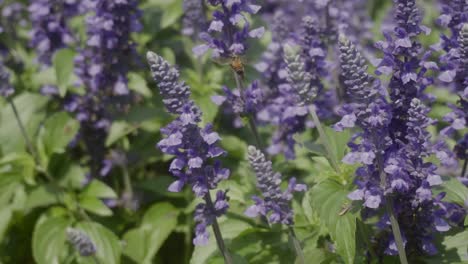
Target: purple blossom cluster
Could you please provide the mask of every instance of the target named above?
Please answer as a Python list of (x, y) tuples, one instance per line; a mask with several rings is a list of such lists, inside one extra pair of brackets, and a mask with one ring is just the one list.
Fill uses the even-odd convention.
[(183, 25), (182, 34), (189, 36), (193, 39), (197, 38), (200, 32), (206, 31), (207, 27), (207, 20), (205, 12), (204, 0), (183, 0), (183, 7), (184, 15), (182, 23)]
[[(327, 75), (326, 63), (327, 49), (324, 38), (324, 31), (319, 26), (319, 22), (311, 16), (303, 16), (299, 32), (286, 34), (287, 30), (279, 30), (279, 37), (274, 35), (272, 44), (260, 63), (256, 65), (257, 70), (263, 73), (268, 90), (264, 92), (267, 96), (263, 107), (257, 115), (259, 121), (277, 126), (270, 147), (266, 150), (272, 155), (283, 153), (287, 159), (295, 159), (294, 147), (296, 143), (294, 139), (295, 134), (302, 132), (313, 124), (307, 120), (308, 111), (307, 106), (312, 104), (312, 99), (318, 110), (318, 115), (325, 120), (333, 116), (334, 95), (333, 91), (325, 90), (321, 80)], [(284, 42), (299, 46), (299, 50), (292, 55), (286, 56), (283, 46)], [(297, 85), (290, 77), (295, 74), (307, 78), (302, 81), (302, 91), (298, 90)], [(294, 65), (304, 64), (298, 70)], [(279, 21), (282, 25), (282, 19), (288, 19), (279, 16)], [(292, 56), (297, 57), (298, 61), (294, 62)]]
[(442, 5), (442, 14), (438, 20), (439, 24), (450, 29), (450, 36), (445, 35), (441, 35), (441, 42), (436, 48), (437, 50), (441, 49), (445, 52), (440, 56), (441, 66), (441, 72), (438, 79), (450, 87), (453, 92), (457, 94), (459, 98), (458, 105), (448, 105), (453, 110), (442, 119), (450, 124), (441, 131), (441, 135), (447, 137), (454, 137), (457, 131), (463, 132), (454, 149), (454, 152), (457, 158), (462, 161), (462, 167), (461, 180), (468, 186), (468, 180), (463, 178), (466, 171), (468, 156), (468, 133), (462, 130), (466, 130), (468, 121), (468, 39), (468, 3), (465, 1), (449, 1)]
[(14, 92), (14, 90), (10, 83), (10, 76), (5, 67), (3, 63), (2, 59), (0, 59), (0, 96), (6, 98), (10, 97)]
[(277, 127), (270, 146), (267, 150), (269, 154), (276, 154), (283, 153), (287, 159), (295, 159), (295, 144), (294, 135), (314, 125), (307, 117), (308, 111), (304, 108), (297, 108), (297, 91), (288, 79), (287, 65), (284, 52), (284, 43), (300, 46), (299, 56), (304, 64), (304, 71), (308, 76), (310, 89), (314, 91), (314, 96), (309, 96), (307, 105), (313, 104), (321, 120), (325, 121), (334, 120), (336, 116), (335, 108), (339, 103), (340, 97), (339, 82), (332, 73), (337, 71), (337, 65), (326, 59), (334, 54), (338, 32), (346, 33), (361, 41), (362, 45), (368, 47), (371, 42), (370, 30), (371, 25), (370, 18), (365, 7), (365, 1), (360, 0), (352, 1), (298, 1), (293, 3), (286, 1), (276, 1), (269, 3), (266, 7), (265, 19), (272, 25), (272, 41), (269, 45), (260, 62), (256, 66), (257, 70), (262, 73), (266, 97), (264, 107), (257, 116), (262, 123), (271, 124)]
[(282, 181), (281, 174), (273, 171), (271, 162), (266, 159), (264, 154), (259, 150), (252, 146), (248, 146), (248, 158), (251, 166), (256, 174), (257, 180), (257, 187), (262, 193), (263, 199), (257, 196), (252, 197), (255, 203), (246, 210), (245, 214), (250, 217), (256, 217), (260, 215), (268, 218), (269, 222), (274, 223), (279, 223), (287, 225), (293, 225), (294, 215), (290, 203), (294, 192), (303, 192), (307, 190), (306, 184), (297, 184), (295, 178), (291, 178), (289, 181), (288, 188), (283, 192), (280, 187)]
[(139, 21), (140, 11), (137, 6), (139, 1), (132, 0), (114, 1), (106, 0), (86, 1), (86, 10), (94, 10), (95, 14), (87, 17), (87, 38), (85, 47), (75, 59), (75, 71), (86, 91), (83, 95), (73, 94), (68, 96), (65, 107), (67, 111), (74, 113), (81, 124), (78, 139), (82, 139), (90, 156), (91, 176), (105, 176), (109, 170), (109, 161), (105, 159), (106, 152), (105, 143), (102, 139), (106, 137), (115, 113), (125, 111), (132, 99), (128, 86), (127, 74), (138, 56), (135, 50), (135, 44), (131, 38), (131, 34), (140, 30), (141, 26)]
[[(422, 63), (418, 56), (421, 52), (421, 47), (414, 37), (424, 30), (419, 26), (420, 17), (414, 1), (395, 1), (395, 18), (397, 23), (394, 39), (387, 34), (387, 42), (378, 44), (384, 48), (384, 57), (377, 72), (388, 70), (393, 73), (389, 85), (391, 102), (385, 98), (385, 92), (380, 83), (367, 73), (366, 61), (354, 45), (345, 37), (341, 35), (339, 41), (342, 76), (347, 92), (352, 99), (352, 103), (343, 106), (340, 111), (344, 118), (334, 126), (338, 130), (359, 126), (363, 131), (354, 135), (349, 145), (352, 151), (344, 157), (343, 162), (351, 164), (358, 163), (363, 164), (356, 172), (356, 184), (359, 188), (349, 195), (350, 200), (363, 200), (364, 215), (375, 215), (378, 209), (389, 203), (399, 223), (405, 246), (408, 252), (422, 252), (432, 255), (438, 251), (433, 243), (434, 232), (444, 232), (450, 229), (449, 223), (456, 224), (463, 220), (465, 213), (460, 207), (450, 203), (443, 202), (444, 192), (433, 198), (432, 187), (442, 184), (441, 177), (436, 173), (437, 167), (426, 159), (432, 152), (432, 146), (427, 128), (435, 122), (427, 116), (429, 109), (422, 101), (427, 98), (421, 93), (430, 82), (424, 76), (429, 64), (433, 67), (434, 63), (428, 62)], [(385, 253), (392, 255), (397, 254), (397, 247), (393, 235), (384, 240)], [(391, 226), (388, 212), (381, 217), (378, 226), (383, 233)], [(390, 203), (388, 199), (393, 199), (394, 203)]]
[(213, 224), (216, 218), (226, 213), (229, 206), (226, 192), (218, 191), (216, 195), (216, 200), (212, 203), (209, 191), (216, 189), (219, 182), (229, 177), (230, 171), (222, 166), (217, 158), (225, 154), (224, 150), (217, 146), (221, 138), (209, 124), (204, 127), (200, 127), (202, 113), (190, 98), (190, 89), (183, 81), (179, 81), (179, 73), (177, 69), (171, 66), (163, 58), (152, 52), (148, 52), (147, 58), (154, 79), (157, 83), (165, 106), (168, 112), (177, 116), (175, 120), (160, 130), (165, 137), (158, 143), (158, 147), (163, 153), (175, 156), (168, 170), (178, 179), (169, 186), (169, 192), (180, 192), (185, 185), (190, 185), (195, 195), (204, 199), (206, 203), (200, 203), (195, 209), (195, 219), (197, 223), (195, 231), (195, 237), (193, 241), (195, 245), (203, 245), (207, 243), (209, 235), (207, 227)]
[(31, 37), (31, 41), (30, 45), (36, 49), (39, 62), (45, 65), (50, 65), (54, 53), (60, 49), (68, 46), (75, 41), (75, 39), (68, 25), (69, 19), (80, 13), (80, 1), (74, 0), (69, 0), (65, 1), (61, 0), (33, 0), (28, 8), (31, 22), (33, 27), (30, 33)]
[(212, 50), (212, 57), (218, 57), (231, 58), (235, 56), (244, 55), (248, 47), (247, 42), (248, 38), (260, 38), (264, 32), (264, 28), (262, 27), (250, 30), (250, 24), (246, 18), (245, 14), (255, 14), (260, 10), (260, 6), (252, 4), (253, 0), (208, 0), (209, 5), (220, 8), (213, 12), (213, 19), (210, 23), (207, 32), (200, 33), (200, 37), (205, 43), (194, 48), (194, 53), (198, 56), (203, 54), (210, 49)]

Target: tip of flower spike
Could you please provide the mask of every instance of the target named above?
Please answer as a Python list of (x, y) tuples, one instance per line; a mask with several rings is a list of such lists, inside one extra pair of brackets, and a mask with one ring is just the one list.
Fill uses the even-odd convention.
[(345, 35), (341, 33), (339, 35), (339, 42), (345, 44), (349, 42), (349, 41)]
[(291, 43), (287, 43), (283, 45), (283, 49), (286, 55), (289, 56), (296, 56), (294, 55), (298, 54), (300, 47)]
[(249, 146), (248, 147), (248, 153), (255, 153), (257, 151), (256, 147), (255, 147), (251, 145)]
[(154, 61), (158, 59), (158, 55), (155, 53), (151, 51), (148, 51), (146, 54), (147, 60), (150, 61)]
[(462, 27), (462, 31), (465, 32), (467, 32), (468, 34), (468, 23), (464, 23)]

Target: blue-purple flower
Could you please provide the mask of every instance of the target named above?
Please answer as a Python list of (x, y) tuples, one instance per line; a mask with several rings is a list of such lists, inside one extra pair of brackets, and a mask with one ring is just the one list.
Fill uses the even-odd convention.
[[(348, 195), (349, 199), (363, 201), (365, 215), (373, 215), (389, 201), (386, 197), (393, 197), (393, 210), (398, 220), (405, 246), (408, 251), (418, 250), (431, 255), (436, 253), (436, 249), (433, 243), (433, 233), (447, 231), (450, 227), (449, 223), (456, 224), (461, 220), (464, 212), (460, 207), (442, 201), (444, 194), (433, 197), (431, 187), (442, 184), (441, 177), (436, 173), (437, 167), (433, 164), (425, 160), (432, 152), (432, 145), (430, 141), (430, 134), (426, 128), (435, 122), (427, 116), (429, 110), (419, 98), (412, 98), (407, 109), (406, 117), (401, 126), (393, 127), (394, 120), (402, 117), (392, 113), (403, 106), (394, 102), (387, 102), (378, 82), (367, 73), (367, 67), (363, 58), (354, 45), (344, 36), (340, 36), (340, 58), (342, 74), (349, 95), (354, 101), (341, 109), (344, 118), (334, 127), (339, 130), (357, 125), (363, 130), (354, 135), (350, 144), (351, 152), (344, 157), (343, 162), (352, 164), (359, 163), (363, 165), (355, 171), (357, 176), (355, 183), (359, 188)], [(397, 251), (394, 238), (390, 236), (382, 241), (386, 254), (395, 255)], [(384, 231), (390, 228), (389, 214), (385, 213), (378, 223), (378, 227)], [(395, 96), (393, 100), (401, 99)]]
[(30, 33), (31, 37), (31, 46), (35, 48), (38, 54), (38, 61), (43, 64), (50, 65), (53, 55), (57, 50), (68, 46), (75, 41), (75, 39), (68, 25), (69, 19), (78, 14), (80, 9), (80, 2), (76, 0), (69, 0), (65, 1), (61, 0), (33, 0), (28, 8), (32, 25), (32, 29)]
[(294, 214), (291, 208), (290, 202), (293, 197), (293, 192), (303, 192), (307, 190), (306, 184), (297, 184), (295, 178), (291, 178), (289, 181), (288, 188), (283, 192), (280, 187), (282, 181), (281, 174), (273, 171), (271, 161), (266, 160), (265, 155), (259, 150), (252, 146), (248, 146), (248, 158), (251, 166), (256, 174), (257, 180), (257, 188), (261, 191), (263, 198), (256, 196), (252, 196), (255, 203), (246, 210), (245, 214), (250, 217), (256, 217), (260, 215), (264, 216), (272, 223), (279, 223), (287, 225), (292, 225), (294, 221)]
[(132, 99), (128, 86), (127, 74), (138, 57), (135, 50), (135, 45), (130, 34), (140, 31), (141, 27), (139, 20), (140, 13), (137, 0), (123, 0), (117, 1), (103, 0), (85, 2), (87, 10), (95, 10), (94, 14), (86, 18), (87, 26), (87, 38), (85, 46), (75, 60), (75, 71), (86, 91), (84, 95), (72, 94), (68, 95), (65, 100), (65, 109), (75, 114), (81, 125), (77, 140), (82, 139), (90, 156), (91, 176), (96, 177), (105, 172), (106, 152), (105, 141), (115, 113), (126, 111)]
[(3, 62), (0, 58), (0, 96), (6, 98), (10, 97), (14, 92), (14, 90), (10, 83), (10, 76), (5, 67), (3, 64)]
[(251, 29), (250, 24), (246, 18), (245, 14), (255, 14), (260, 10), (260, 6), (253, 4), (253, 0), (208, 0), (209, 5), (220, 8), (213, 12), (213, 19), (210, 23), (206, 32), (201, 33), (200, 38), (206, 43), (192, 49), (196, 56), (200, 55), (211, 49), (212, 51), (212, 57), (219, 57), (230, 58), (242, 55), (246, 52), (248, 47), (247, 40), (250, 38), (259, 38), (263, 36), (264, 31), (263, 27)]
[(206, 31), (207, 27), (207, 20), (205, 12), (204, 0), (183, 0), (183, 7), (184, 15), (182, 23), (183, 23), (182, 34), (189, 36), (193, 39), (197, 38), (200, 32)]
[(189, 185), (196, 196), (204, 198), (205, 202), (198, 205), (195, 212), (195, 219), (197, 223), (195, 232), (196, 236), (193, 241), (195, 245), (202, 245), (208, 242), (208, 235), (207, 227), (212, 224), (215, 219), (225, 213), (228, 207), (226, 192), (218, 191), (216, 200), (212, 203), (209, 191), (216, 189), (219, 182), (229, 177), (230, 171), (222, 166), (217, 158), (225, 154), (224, 150), (219, 147), (218, 143), (221, 139), (218, 133), (213, 131), (213, 127), (209, 124), (204, 127), (200, 127), (202, 112), (189, 97), (191, 89), (183, 82), (179, 81), (179, 72), (161, 57), (154, 53), (148, 51), (147, 58), (153, 77), (158, 84), (162, 98), (168, 112), (176, 115), (176, 119), (160, 130), (164, 137), (157, 146), (163, 153), (175, 156), (174, 160), (171, 162), (169, 170), (176, 179), (169, 187), (170, 192), (180, 192), (185, 185)]

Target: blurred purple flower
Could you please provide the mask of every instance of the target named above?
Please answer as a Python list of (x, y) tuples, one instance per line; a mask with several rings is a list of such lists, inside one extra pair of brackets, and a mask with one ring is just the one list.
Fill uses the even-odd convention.
[(68, 25), (68, 20), (79, 13), (79, 1), (75, 0), (69, 0), (65, 1), (59, 0), (33, 0), (29, 6), (28, 9), (33, 28), (30, 33), (31, 37), (31, 41), (30, 45), (35, 48), (38, 54), (38, 61), (45, 65), (50, 65), (54, 53), (60, 49), (68, 46), (75, 41), (71, 31)]
[(200, 38), (206, 43), (194, 48), (194, 52), (197, 56), (201, 55), (210, 49), (212, 50), (212, 57), (219, 57), (230, 58), (245, 54), (247, 47), (247, 40), (250, 38), (261, 38), (264, 32), (264, 28), (262, 27), (254, 29), (250, 29), (250, 25), (245, 16), (245, 14), (255, 14), (260, 10), (260, 6), (252, 4), (253, 0), (208, 0), (208, 3), (212, 6), (220, 8), (213, 12), (213, 19), (210, 23), (207, 32), (200, 33)]

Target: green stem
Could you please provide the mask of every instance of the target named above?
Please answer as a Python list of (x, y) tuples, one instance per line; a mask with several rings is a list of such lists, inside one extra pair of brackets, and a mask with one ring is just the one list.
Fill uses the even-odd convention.
[(297, 237), (294, 231), (293, 227), (290, 226), (289, 229), (289, 234), (292, 240), (296, 254), (297, 258), (298, 259), (300, 264), (306, 264), (305, 259), (300, 242)]
[(127, 200), (126, 201), (127, 205), (129, 205), (132, 203), (133, 199), (133, 193), (130, 175), (129, 176), (127, 165), (125, 164), (124, 163), (121, 167), (122, 169), (124, 185), (124, 195)]
[(25, 141), (26, 146), (29, 152), (33, 157), (36, 164), (36, 165), (40, 164), (39, 162), (39, 158), (34, 148), (32, 143), (27, 134), (26, 130), (20, 117), (17, 109), (15, 104), (11, 98), (9, 98), (8, 101), (11, 106), (12, 109), (16, 120), (19, 127), (22, 135)]
[[(386, 210), (390, 217), (391, 226), (393, 235), (397, 246), (399, 256), (401, 264), (408, 264), (407, 258), (403, 241), (401, 234), (401, 232), (398, 221), (393, 209), (393, 198), (384, 196), (384, 201), (386, 205)], [(381, 182), (381, 186), (382, 190), (385, 190), (386, 184), (386, 174), (383, 170), (383, 166), (384, 162), (380, 149), (377, 138), (374, 135), (374, 143), (377, 147), (376, 158), (377, 156), (378, 168)]]
[(332, 165), (336, 172), (341, 173), (338, 163), (333, 154), (332, 148), (327, 136), (326, 136), (325, 132), (317, 115), (314, 106), (310, 107), (310, 112), (313, 119), (313, 121), (316, 126), (319, 133), (319, 136), (322, 144), (325, 148)]
[[(218, 247), (224, 258), (226, 264), (233, 264), (233, 261), (231, 256), (224, 243), (224, 241), (217, 220), (217, 218), (215, 217), (212, 224), (213, 231), (215, 236)], [(209, 191), (204, 197), (206, 204), (208, 207), (213, 209), (214, 211), (214, 206), (210, 196)]]
[(13, 111), (16, 120), (19, 127), (24, 140), (29, 153), (31, 154), (34, 160), (36, 167), (36, 169), (44, 175), (49, 181), (53, 182), (53, 179), (46, 169), (43, 168), (40, 161), (39, 157), (36, 151), (32, 142), (27, 134), (25, 127), (21, 119), (17, 108), (15, 104), (11, 98), (9, 98), (8, 101)]
[(390, 216), (390, 220), (392, 228), (392, 231), (395, 239), (401, 264), (408, 264), (408, 260), (407, 259), (404, 245), (398, 221), (394, 213), (393, 206), (393, 202), (391, 198), (386, 196), (385, 201), (386, 205), (386, 209)]

